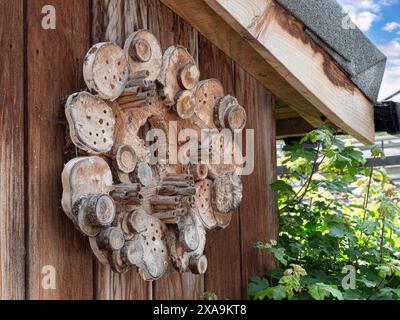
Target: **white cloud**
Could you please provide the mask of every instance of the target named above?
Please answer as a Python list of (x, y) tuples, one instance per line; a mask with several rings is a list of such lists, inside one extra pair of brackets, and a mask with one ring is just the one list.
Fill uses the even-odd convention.
[(348, 14), (354, 23), (363, 31), (368, 31), (371, 27), (374, 21), (377, 21), (379, 18), (380, 5), (376, 2), (372, 0), (339, 0), (339, 2), (343, 7), (344, 11)]
[[(380, 101), (381, 100), (387, 97), (400, 89), (400, 39), (394, 40), (385, 45), (379, 47), (384, 54), (388, 57), (388, 62), (381, 89), (379, 97)], [(393, 100), (400, 102), (400, 96), (398, 96)]]
[(381, 18), (380, 14), (383, 6), (389, 6), (397, 2), (399, 0), (337, 0), (342, 5), (344, 9), (349, 15), (354, 23), (363, 31), (369, 31), (373, 23)]
[(397, 29), (400, 29), (400, 23), (396, 22), (389, 22), (391, 23), (387, 23), (384, 27), (383, 30), (385, 31), (389, 31), (389, 32), (393, 31)]

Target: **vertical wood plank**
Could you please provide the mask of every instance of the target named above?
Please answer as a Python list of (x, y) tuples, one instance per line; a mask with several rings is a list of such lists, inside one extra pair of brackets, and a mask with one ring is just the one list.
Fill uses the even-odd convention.
[(0, 0), (0, 46), (2, 50), (0, 62), (0, 188), (0, 299), (25, 299), (25, 259), (24, 236), (24, 61), (23, 0), (10, 1)]
[[(206, 253), (209, 265), (208, 270), (205, 276), (205, 290), (216, 293), (220, 299), (241, 299), (241, 275), (240, 236), (239, 213), (237, 209), (234, 214), (230, 225), (224, 230), (217, 230), (207, 234), (207, 240)], [(225, 89), (225, 94), (235, 94), (234, 62), (204, 37), (200, 35), (199, 44), (199, 63), (203, 79), (212, 78), (220, 79)]]
[[(161, 46), (164, 51), (170, 46), (179, 44), (187, 48), (189, 52), (195, 59), (198, 63), (198, 33), (189, 25), (165, 6), (158, 0), (147, 0), (148, 8), (149, 30), (155, 34), (160, 41)], [(200, 275), (194, 275), (190, 273), (181, 274), (170, 265), (167, 274), (160, 279), (154, 282), (153, 287), (154, 298), (161, 300), (165, 299), (172, 300), (179, 300), (183, 299), (190, 300), (201, 299), (204, 289), (204, 276)]]
[(253, 78), (241, 68), (236, 65), (235, 76), (236, 96), (247, 112), (248, 119), (247, 128), (254, 129), (255, 133), (254, 142), (254, 171), (250, 176), (243, 176), (244, 196), (240, 207), (241, 253), (242, 289), (242, 298), (248, 298), (247, 287), (251, 276), (256, 275), (263, 276), (267, 271), (271, 271), (277, 266), (276, 261), (271, 255), (254, 248), (254, 244), (258, 241), (268, 242), (278, 237), (278, 220), (276, 196), (271, 187), (276, 178), (276, 149), (275, 104), (273, 96)]
[[(27, 2), (28, 47), (27, 52), (28, 76), (28, 147), (28, 225), (28, 286), (27, 299), (93, 299), (92, 266), (92, 255), (87, 240), (76, 230), (61, 209), (60, 202), (62, 190), (60, 177), (63, 167), (63, 148), (65, 144), (65, 122), (63, 118), (63, 107), (61, 100), (70, 94), (83, 88), (82, 70), (83, 58), (89, 47), (90, 38), (89, 22), (90, 13), (89, 0), (54, 0), (50, 3), (56, 8), (56, 30), (44, 30), (41, 25), (43, 16), (42, 8), (50, 2), (44, 0), (32, 0)], [(47, 265), (55, 266), (56, 273), (56, 290), (46, 290), (41, 287), (42, 268)]]
[[(122, 275), (111, 272), (110, 267), (101, 265), (94, 257), (94, 298), (98, 300), (147, 300), (152, 298), (152, 284), (142, 280), (137, 271), (133, 269)], [(105, 32), (108, 20), (107, 13), (106, 1), (102, 0), (92, 0), (92, 11), (91, 32), (93, 44), (97, 42), (106, 41), (105, 36)], [(134, 15), (130, 19), (134, 25), (132, 29), (136, 30), (148, 27), (147, 16), (148, 9), (147, 0), (126, 0), (132, 3), (135, 8)], [(121, 42), (125, 40), (121, 38)]]

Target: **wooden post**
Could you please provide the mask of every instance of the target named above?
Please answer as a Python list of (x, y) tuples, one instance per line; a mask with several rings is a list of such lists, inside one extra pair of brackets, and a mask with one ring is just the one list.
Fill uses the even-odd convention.
[(0, 95), (1, 99), (0, 110), (0, 233), (0, 300), (25, 299), (25, 274), (24, 211), (24, 146), (24, 56), (23, 7), (24, 1), (20, 0), (11, 1), (0, 0), (0, 46), (2, 50), (0, 61)]
[[(27, 84), (27, 112), (26, 110), (28, 140), (26, 161), (28, 173), (27, 212), (27, 287), (27, 299), (93, 299), (93, 276), (92, 254), (86, 239), (77, 231), (60, 209), (60, 202), (62, 190), (60, 177), (63, 169), (63, 148), (65, 144), (65, 126), (61, 121), (64, 108), (61, 100), (67, 97), (72, 92), (78, 91), (83, 85), (82, 70), (83, 58), (90, 47), (90, 35), (89, 25), (90, 9), (90, 0), (55, 0), (50, 3), (57, 9), (57, 24), (55, 30), (43, 30), (41, 23), (43, 18), (42, 9), (49, 2), (45, 0), (27, 1), (27, 35), (28, 39), (27, 58), (28, 75)], [(56, 274), (56, 290), (45, 290), (42, 286), (42, 268), (47, 265), (55, 266)], [(13, 114), (17, 114), (14, 109)]]

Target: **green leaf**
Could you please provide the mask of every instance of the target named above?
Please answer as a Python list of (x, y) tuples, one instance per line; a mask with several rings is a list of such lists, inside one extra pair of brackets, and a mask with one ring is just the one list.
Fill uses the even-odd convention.
[(387, 278), (386, 277), (391, 275), (391, 268), (389, 266), (385, 265), (380, 265), (375, 268), (377, 271), (378, 269), (378, 273), (379, 277), (383, 278)]
[(330, 294), (330, 293), (318, 284), (316, 284), (308, 286), (308, 292), (314, 300), (325, 300)]
[(282, 180), (279, 180), (272, 184), (271, 185), (272, 189), (282, 194), (291, 195), (295, 195), (295, 191), (293, 189), (289, 184)]
[(257, 293), (266, 289), (269, 287), (269, 283), (268, 282), (265, 278), (261, 278), (257, 276), (254, 276), (250, 278), (250, 284), (249, 282), (248, 290), (249, 296), (253, 297), (257, 295)]
[(281, 300), (286, 298), (287, 296), (285, 289), (282, 285), (279, 285), (274, 287), (270, 287), (264, 290), (257, 292), (254, 297), (255, 300), (263, 300), (267, 298), (275, 300)]
[(323, 283), (317, 283), (308, 287), (309, 292), (312, 297), (317, 300), (323, 300), (331, 295), (335, 298), (339, 300), (343, 300), (343, 296), (341, 291), (337, 289), (337, 287), (332, 285), (328, 285)]
[(379, 283), (365, 279), (358, 279), (356, 280), (362, 283), (368, 288), (373, 288)]
[(346, 227), (342, 224), (335, 224), (330, 226), (330, 235), (339, 238), (343, 238), (345, 235), (346, 231)]
[(206, 293), (205, 291), (203, 295), (205, 300), (211, 300), (209, 301), (218, 300), (218, 296), (213, 292), (211, 292), (207, 291)]

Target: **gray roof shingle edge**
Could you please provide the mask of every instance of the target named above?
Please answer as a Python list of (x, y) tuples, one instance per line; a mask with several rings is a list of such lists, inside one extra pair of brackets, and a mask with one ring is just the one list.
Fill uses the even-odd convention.
[(356, 27), (345, 28), (348, 26), (347, 14), (336, 0), (275, 0), (305, 24), (307, 31), (336, 61), (350, 76), (352, 80), (368, 98), (375, 102), (377, 100), (385, 69), (387, 58), (364, 34), (361, 30)]

